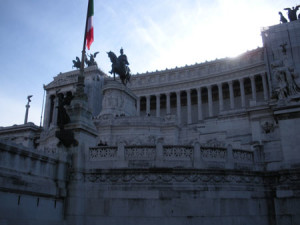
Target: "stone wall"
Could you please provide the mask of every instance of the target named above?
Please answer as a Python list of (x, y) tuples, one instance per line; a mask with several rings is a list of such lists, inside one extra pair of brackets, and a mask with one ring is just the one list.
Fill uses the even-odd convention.
[(56, 157), (37, 152), (31, 149), (20, 145), (10, 144), (0, 142), (0, 224), (10, 225), (21, 224), (26, 224), (30, 225), (37, 224), (56, 224), (63, 224), (65, 201), (67, 193), (66, 185), (67, 165), (66, 156), (61, 155)]
[[(85, 181), (84, 188), (87, 190), (84, 203), (84, 215), (81, 219), (86, 224), (92, 225), (101, 223), (114, 225), (135, 224), (209, 224), (251, 225), (255, 224), (262, 225), (290, 225), (299, 223), (300, 215), (300, 200), (298, 191), (300, 182), (299, 171), (285, 171), (280, 174), (274, 174), (233, 170), (201, 170), (176, 168), (170, 169), (155, 168), (151, 169), (125, 169), (93, 170), (72, 178), (73, 183)], [(288, 180), (289, 189), (283, 191), (285, 184)]]

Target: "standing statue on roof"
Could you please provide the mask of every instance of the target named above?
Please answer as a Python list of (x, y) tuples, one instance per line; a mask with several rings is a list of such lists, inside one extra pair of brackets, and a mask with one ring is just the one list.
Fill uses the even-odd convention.
[(293, 21), (297, 20), (297, 15), (296, 13), (300, 6), (299, 4), (298, 6), (290, 8), (285, 8), (283, 9), (288, 11), (288, 17), (291, 23), (292, 20)]
[(280, 18), (280, 22), (283, 23), (287, 23), (288, 22), (286, 18), (283, 16), (282, 12), (279, 12)]

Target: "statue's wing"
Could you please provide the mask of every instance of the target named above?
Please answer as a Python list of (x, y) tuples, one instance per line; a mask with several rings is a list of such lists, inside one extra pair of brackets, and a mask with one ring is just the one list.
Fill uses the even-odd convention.
[(297, 11), (300, 7), (300, 5), (298, 5), (297, 7), (296, 5), (296, 9)]
[(95, 52), (94, 54), (94, 58), (96, 58), (96, 55), (100, 52)]
[(291, 10), (291, 8), (284, 8), (284, 10)]
[(76, 60), (79, 61), (80, 61), (79, 57), (77, 56), (76, 55)]

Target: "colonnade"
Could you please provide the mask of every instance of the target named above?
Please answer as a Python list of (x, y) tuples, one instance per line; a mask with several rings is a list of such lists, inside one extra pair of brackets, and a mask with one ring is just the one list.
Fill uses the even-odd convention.
[[(223, 111), (238, 109), (237, 105), (242, 108), (246, 107), (250, 104), (246, 100), (250, 100), (255, 103), (258, 100), (256, 95), (260, 94), (260, 100), (264, 101), (268, 100), (268, 88), (266, 74), (259, 74), (230, 81), (222, 82), (215, 84), (182, 90), (176, 90), (169, 92), (152, 94), (152, 95), (139, 96), (137, 102), (137, 114), (140, 115), (144, 114), (158, 117), (162, 116), (161, 113), (161, 108), (165, 108), (165, 114), (171, 114), (171, 95), (176, 94), (176, 111), (173, 110), (176, 114), (179, 120), (182, 118), (182, 109), (185, 105), (186, 115), (186, 121), (188, 124), (192, 123), (192, 100), (191, 93), (194, 93), (193, 111), (197, 110), (197, 120), (204, 120), (203, 111), (203, 93), (206, 95), (204, 99), (208, 110), (206, 117), (211, 117)], [(155, 115), (151, 115), (151, 111), (154, 107), (150, 100), (155, 96)], [(216, 100), (217, 95), (218, 107), (218, 112), (214, 112), (213, 102)], [(182, 103), (182, 92), (186, 97), (184, 106)], [(161, 105), (161, 99), (163, 95), (165, 104)], [(224, 97), (224, 92), (228, 91), (229, 95)], [(224, 103), (226, 99), (227, 109), (225, 110)], [(238, 96), (240, 103), (237, 104), (236, 99)], [(195, 103), (195, 96), (197, 100)], [(204, 89), (208, 90), (203, 92)], [(214, 96), (213, 94), (213, 88), (214, 89)], [(215, 100), (213, 101), (213, 95)]]

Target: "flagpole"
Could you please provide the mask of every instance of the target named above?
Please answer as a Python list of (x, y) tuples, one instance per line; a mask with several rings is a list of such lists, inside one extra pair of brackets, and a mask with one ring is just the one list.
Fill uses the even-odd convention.
[(86, 46), (86, 37), (88, 21), (88, 12), (91, 0), (89, 0), (87, 10), (86, 17), (86, 21), (84, 35), (83, 47), (81, 59), (80, 73), (78, 77), (77, 90), (76, 88), (77, 95), (83, 95), (84, 93), (84, 62), (86, 51), (85, 52)]

